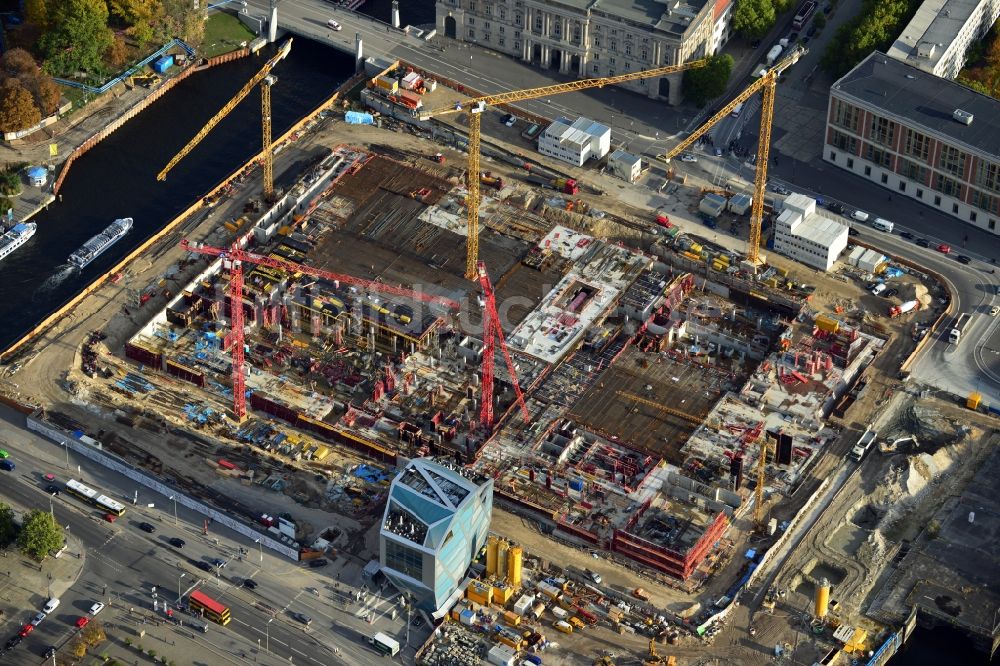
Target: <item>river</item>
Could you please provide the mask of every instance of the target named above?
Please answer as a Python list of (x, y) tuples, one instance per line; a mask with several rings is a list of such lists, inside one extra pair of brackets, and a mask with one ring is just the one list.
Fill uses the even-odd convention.
[[(164, 183), (154, 177), (173, 155), (258, 71), (274, 48), (268, 47), (258, 54), (193, 74), (74, 163), (60, 191), (64, 201), (54, 203), (31, 220), (39, 225), (35, 237), (0, 263), (0, 301), (4, 315), (0, 328), (0, 350), (6, 347), (176, 216), (261, 149), (260, 93), (255, 89), (201, 144), (173, 169)], [(272, 131), (275, 138), (320, 103), (354, 72), (353, 57), (342, 52), (298, 37), (289, 56), (276, 67), (277, 84), (272, 89)], [(134, 217), (133, 231), (82, 271), (66, 270), (68, 255), (119, 217)], [(276, 181), (281, 181), (281, 172), (275, 172)]]

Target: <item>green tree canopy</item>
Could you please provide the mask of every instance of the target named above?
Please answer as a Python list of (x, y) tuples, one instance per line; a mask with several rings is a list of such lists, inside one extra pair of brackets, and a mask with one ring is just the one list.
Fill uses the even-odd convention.
[(708, 58), (708, 64), (703, 67), (685, 71), (683, 79), (683, 90), (685, 98), (699, 106), (724, 93), (730, 77), (734, 63), (733, 58), (727, 54), (718, 54)]
[(51, 514), (45, 511), (35, 510), (28, 514), (24, 520), (17, 540), (18, 546), (23, 554), (38, 562), (42, 561), (50, 552), (60, 549), (64, 543), (63, 528), (56, 522)]
[(43, 28), (47, 27), (49, 23), (48, 13), (46, 0), (25, 0), (24, 4), (25, 20), (30, 24)]
[(13, 132), (28, 128), (38, 123), (42, 117), (34, 102), (31, 92), (26, 89), (17, 78), (9, 78), (0, 81), (0, 132)]
[(0, 547), (5, 547), (14, 542), (17, 536), (18, 528), (12, 508), (5, 503), (0, 503)]
[(64, 0), (52, 8), (52, 28), (41, 37), (38, 47), (45, 56), (45, 67), (52, 75), (67, 76), (79, 71), (100, 72), (103, 68), (102, 57), (111, 45), (114, 33), (108, 28), (108, 8), (103, 0)]
[(776, 16), (773, 0), (740, 0), (732, 19), (732, 26), (734, 30), (748, 39), (757, 39), (761, 37), (775, 24)]

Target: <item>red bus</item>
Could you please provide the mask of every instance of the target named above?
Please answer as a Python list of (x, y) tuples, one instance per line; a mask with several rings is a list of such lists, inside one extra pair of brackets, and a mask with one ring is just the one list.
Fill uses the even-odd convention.
[(188, 600), (189, 605), (194, 611), (199, 611), (203, 617), (224, 626), (230, 622), (230, 608), (208, 596), (199, 590), (196, 590), (190, 593)]

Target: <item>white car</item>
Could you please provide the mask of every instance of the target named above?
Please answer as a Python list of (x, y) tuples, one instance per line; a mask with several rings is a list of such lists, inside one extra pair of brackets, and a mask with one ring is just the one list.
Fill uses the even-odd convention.
[(698, 161), (696, 156), (685, 153), (680, 154), (680, 161), (690, 163), (695, 163)]
[(516, 116), (512, 115), (511, 114), (505, 122), (506, 127), (512, 127), (516, 124), (517, 120), (518, 120)]
[(99, 613), (105, 608), (105, 604), (100, 602), (96, 602), (89, 608), (89, 615), (95, 616)]
[(47, 601), (42, 610), (46, 615), (51, 613), (58, 607), (60, 603), (60, 599), (56, 598), (52, 598)]
[(989, 316), (994, 317), (996, 317), (999, 313), (1000, 315), (1000, 306), (996, 305), (995, 305), (990, 308), (989, 312)]
[(34, 617), (30, 623), (32, 626), (36, 627), (48, 616), (44, 613), (40, 612)]
[(341, 31), (343, 26), (336, 21), (332, 19), (327, 22), (328, 27), (335, 31)]
[(849, 216), (853, 219), (860, 222), (867, 222), (870, 216), (866, 211), (856, 210)]

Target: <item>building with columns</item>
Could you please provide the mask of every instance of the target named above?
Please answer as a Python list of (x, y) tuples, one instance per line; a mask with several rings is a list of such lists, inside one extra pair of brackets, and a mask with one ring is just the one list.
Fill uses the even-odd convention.
[(887, 188), (889, 198), (894, 195), (910, 197), (931, 207), (944, 224), (966, 224), (1000, 235), (1000, 102), (961, 85), (875, 51), (831, 87), (823, 152), (823, 160)]
[[(537, 66), (579, 78), (601, 77), (684, 63), (713, 54), (723, 46), (728, 38), (731, 0), (436, 0), (436, 28), (446, 36), (506, 54)], [(629, 82), (621, 85), (635, 92), (674, 104), (681, 102), (681, 73), (667, 77)]]

